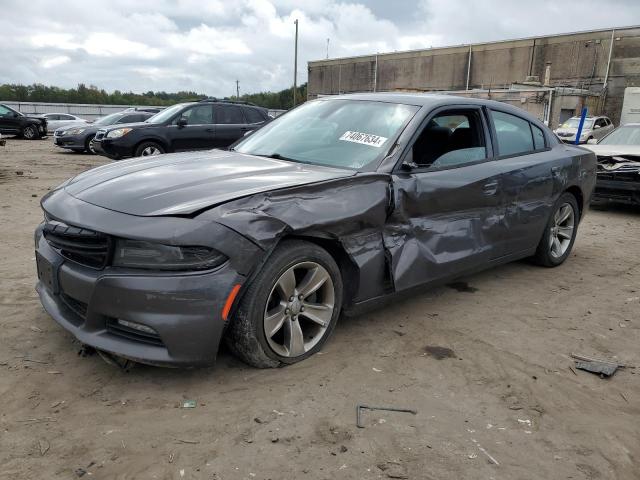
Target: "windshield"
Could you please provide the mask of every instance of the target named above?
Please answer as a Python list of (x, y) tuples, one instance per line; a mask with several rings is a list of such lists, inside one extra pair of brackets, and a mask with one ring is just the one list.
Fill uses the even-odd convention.
[(98, 119), (92, 124), (96, 125), (111, 125), (121, 118), (121, 113), (114, 113)]
[(322, 99), (308, 102), (275, 120), (241, 142), (234, 149), (242, 153), (285, 159), (306, 163), (356, 169), (360, 169), (381, 159), (389, 150), (404, 127), (420, 108), (416, 106), (372, 101), (363, 101), (332, 99)]
[(620, 127), (609, 134), (598, 143), (601, 145), (623, 145), (640, 146), (640, 126), (623, 126), (625, 127)]
[(167, 108), (149, 118), (144, 122), (148, 123), (159, 124), (164, 123), (173, 117), (177, 113), (184, 108), (185, 104), (178, 104)]
[[(564, 128), (579, 128), (580, 118), (571, 118), (565, 122), (561, 127)], [(593, 123), (593, 119), (585, 119), (585, 121), (583, 127), (584, 129), (588, 129), (592, 128)]]

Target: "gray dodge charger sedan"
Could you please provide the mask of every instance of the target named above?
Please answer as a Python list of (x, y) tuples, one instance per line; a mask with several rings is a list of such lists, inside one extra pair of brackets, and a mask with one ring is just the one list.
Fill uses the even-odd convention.
[(45, 310), (81, 342), (112, 355), (153, 365), (198, 366), (213, 364), (222, 338), (241, 359), (256, 367), (274, 367), (303, 360), (322, 348), (342, 311), (359, 312), (418, 287), (433, 286), (476, 271), (529, 256), (547, 268), (561, 265), (571, 252), (579, 224), (595, 187), (596, 155), (581, 148), (560, 143), (544, 125), (524, 111), (502, 103), (449, 96), (383, 93), (346, 95), (310, 101), (280, 117), (228, 149), (166, 155), (126, 161), (95, 168), (66, 181), (41, 200), (45, 221), (36, 229), (37, 290)]

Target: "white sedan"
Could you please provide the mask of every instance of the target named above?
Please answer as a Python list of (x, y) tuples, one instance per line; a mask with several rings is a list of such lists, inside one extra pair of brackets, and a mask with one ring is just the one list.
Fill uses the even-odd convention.
[(71, 114), (65, 113), (46, 113), (40, 116), (47, 119), (47, 128), (48, 132), (52, 132), (61, 127), (67, 127), (83, 125), (91, 123), (84, 119)]

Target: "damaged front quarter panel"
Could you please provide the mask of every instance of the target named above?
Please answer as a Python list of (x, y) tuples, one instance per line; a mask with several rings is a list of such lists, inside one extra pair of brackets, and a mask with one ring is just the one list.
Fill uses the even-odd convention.
[(242, 234), (267, 252), (271, 251), (283, 237), (299, 237), (320, 243), (345, 254), (354, 268), (347, 269), (357, 273), (344, 280), (352, 295), (352, 300), (356, 301), (382, 295), (390, 290), (383, 241), (383, 234), (389, 206), (389, 189), (390, 175), (377, 173), (362, 173), (351, 177), (259, 194), (230, 202), (203, 213), (201, 217), (210, 219)]

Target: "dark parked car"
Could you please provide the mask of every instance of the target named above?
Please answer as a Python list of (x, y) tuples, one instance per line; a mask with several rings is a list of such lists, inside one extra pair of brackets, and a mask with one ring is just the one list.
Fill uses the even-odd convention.
[(259, 368), (295, 363), (317, 352), (328, 338), (342, 310), (356, 312), (415, 287), (436, 285), (473, 272), (529, 256), (548, 268), (562, 264), (569, 255), (595, 184), (596, 156), (581, 148), (562, 144), (541, 122), (518, 108), (497, 102), (449, 96), (371, 93), (325, 98), (309, 102), (279, 117), (229, 150), (174, 154), (107, 165), (85, 172), (61, 185), (41, 200), (46, 220), (36, 229), (37, 290), (47, 312), (82, 342), (108, 353), (150, 364), (184, 366), (212, 364), (222, 337), (244, 361)]
[(47, 120), (41, 117), (27, 116), (5, 105), (0, 104), (0, 133), (5, 134), (12, 134), (17, 135), (29, 140), (43, 138), (47, 133)]
[(610, 201), (640, 205), (640, 123), (631, 123), (619, 127), (595, 144), (589, 144), (584, 147), (595, 153), (598, 161), (597, 180), (594, 195), (594, 201)]
[(62, 148), (78, 152), (84, 152), (95, 153), (93, 149), (92, 143), (97, 131), (108, 126), (115, 125), (119, 126), (125, 124), (143, 122), (155, 114), (150, 112), (130, 111), (123, 111), (102, 117), (90, 124), (58, 128), (54, 133), (54, 144)]
[(211, 99), (175, 105), (164, 110), (142, 124), (105, 128), (98, 131), (95, 140), (95, 151), (113, 159), (143, 156), (151, 156), (163, 153), (227, 147), (248, 133), (261, 127), (270, 119), (267, 109), (248, 104)]

